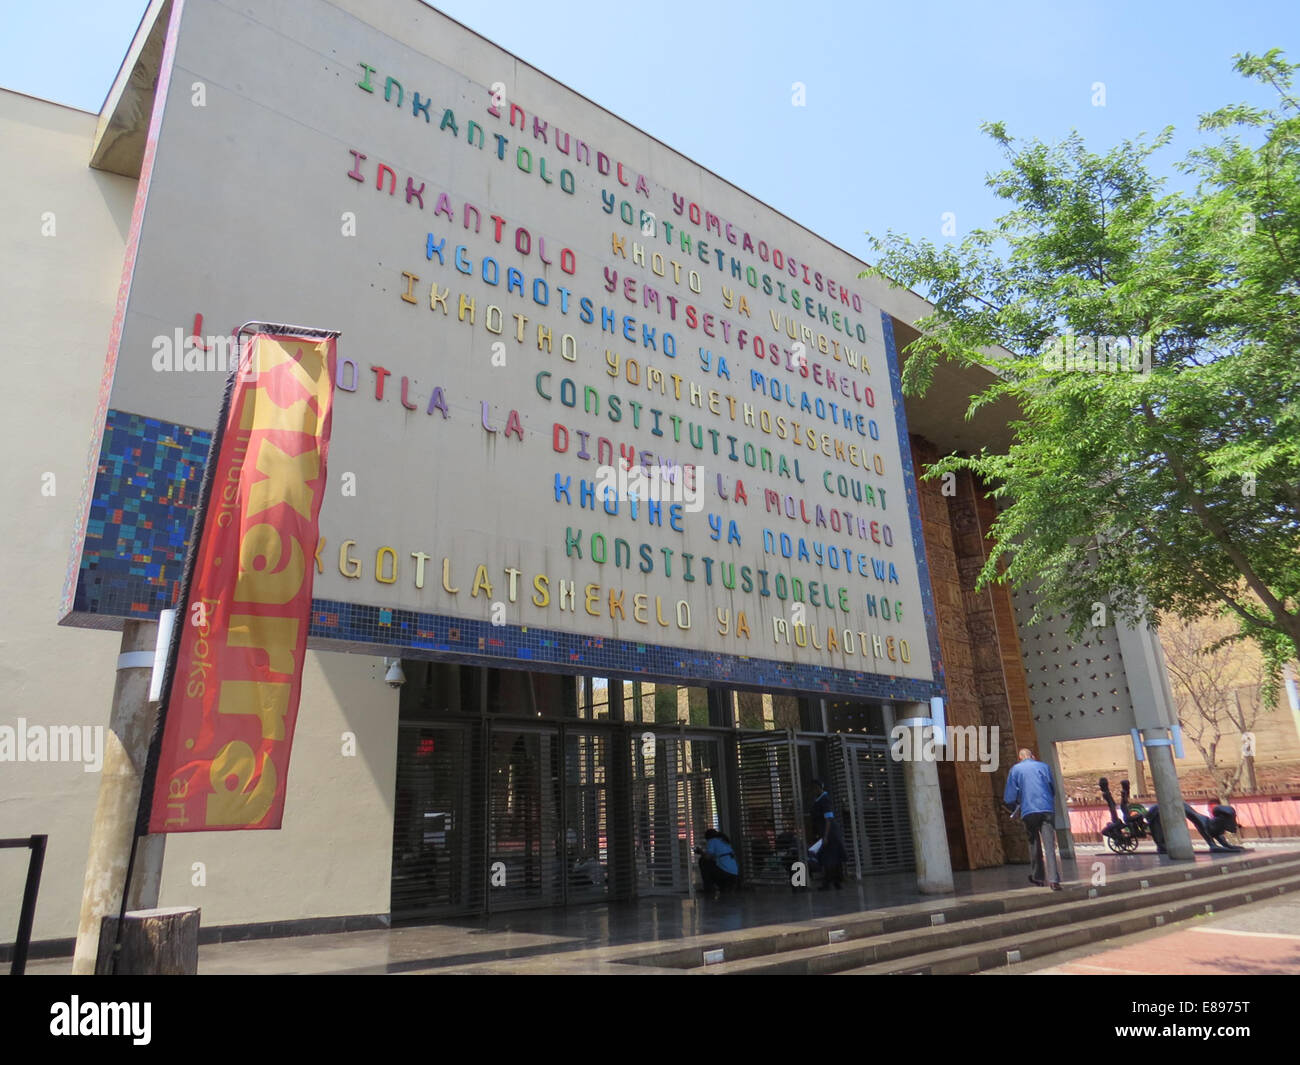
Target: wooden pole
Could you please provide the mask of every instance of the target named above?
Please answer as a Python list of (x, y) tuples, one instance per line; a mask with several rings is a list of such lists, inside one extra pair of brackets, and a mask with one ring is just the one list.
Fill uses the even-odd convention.
[[(94, 974), (102, 919), (121, 911), (142, 785), (155, 717), (148, 700), (158, 626), (154, 621), (128, 621), (124, 623), (109, 729), (106, 738), (98, 801), (92, 827), (73, 965), (74, 976)], [(146, 866), (155, 872), (151, 892), (155, 902), (158, 890), (156, 876), (160, 870), (162, 840), (153, 845), (153, 860)]]

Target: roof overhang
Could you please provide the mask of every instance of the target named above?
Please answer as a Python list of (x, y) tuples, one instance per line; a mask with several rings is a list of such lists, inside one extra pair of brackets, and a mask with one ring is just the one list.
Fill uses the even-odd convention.
[(101, 110), (92, 148), (90, 167), (136, 179), (140, 176), (171, 8), (171, 0), (150, 0), (131, 45)]
[[(909, 432), (926, 438), (944, 454), (956, 452), (975, 453), (986, 447), (993, 452), (1007, 452), (1014, 437), (1010, 424), (1022, 416), (1017, 403), (1005, 398), (980, 409), (973, 418), (966, 418), (971, 398), (981, 393), (997, 379), (992, 369), (943, 361), (936, 366), (932, 382), (924, 396), (905, 398), (905, 409)], [(895, 339), (901, 365), (906, 362), (905, 349), (921, 335), (910, 323), (894, 318)]]

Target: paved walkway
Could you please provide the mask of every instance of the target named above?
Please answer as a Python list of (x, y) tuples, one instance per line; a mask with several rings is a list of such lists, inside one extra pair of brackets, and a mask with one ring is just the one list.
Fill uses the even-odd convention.
[(1166, 928), (1121, 938), (1100, 949), (1095, 945), (997, 970), (1004, 974), (1033, 973), (1048, 975), (1251, 975), (1300, 974), (1300, 898), (1290, 895), (1244, 906), (1215, 917), (1202, 917)]
[[(638, 966), (611, 963), (612, 948), (830, 918), (837, 915), (902, 906), (936, 909), (949, 904), (953, 896), (922, 896), (916, 891), (914, 873), (870, 877), (861, 884), (848, 883), (843, 891), (755, 892), (716, 901), (678, 898), (642, 898), (639, 902), (511, 912), (393, 929), (202, 945), (198, 956), (201, 974), (368, 974), (467, 971), (546, 972), (547, 968), (628, 974), (637, 973)], [(1095, 876), (1157, 868), (1171, 863), (1147, 849), (1134, 855), (1113, 855), (1097, 845), (1079, 845), (1076, 859), (1064, 863), (1065, 879), (1088, 882)], [(956, 897), (1011, 891), (1044, 891), (1027, 884), (1028, 867), (1018, 865), (958, 873), (954, 877)], [(30, 961), (28, 971), (33, 974), (70, 973), (71, 958)], [(1290, 840), (1251, 848), (1295, 850), (1299, 841)], [(1216, 861), (1202, 847), (1197, 862)]]

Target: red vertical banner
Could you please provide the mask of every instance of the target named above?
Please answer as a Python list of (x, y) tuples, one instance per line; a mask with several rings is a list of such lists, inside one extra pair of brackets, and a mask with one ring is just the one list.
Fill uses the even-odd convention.
[(280, 828), (310, 617), (319, 514), (325, 483), (336, 360), (336, 338), (257, 333), (246, 343), (214, 466), (194, 560), (177, 656), (174, 662), (149, 815), (149, 833)]

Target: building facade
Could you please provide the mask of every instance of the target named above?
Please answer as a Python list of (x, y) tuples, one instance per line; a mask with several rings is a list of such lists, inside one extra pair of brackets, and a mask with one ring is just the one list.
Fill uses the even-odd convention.
[[(1006, 589), (973, 590), (997, 511), (983, 484), (917, 479), (940, 455), (1006, 442), (1013, 411), (996, 405), (967, 422), (964, 408), (988, 378), (948, 367), (920, 402), (900, 396), (898, 358), (928, 306), (915, 294), (856, 276), (866, 265), (421, 3), (259, 3), (240, 13), (214, 0), (153, 2), (99, 117), (2, 92), (0, 118), (26, 169), (9, 175), (5, 274), (21, 297), (3, 310), (16, 353), (6, 430), (11, 438), (9, 542), (19, 545), (4, 633), (15, 756), (0, 763), (0, 832), (51, 836), (35, 938), (60, 942), (75, 933), (117, 656), (119, 630), (174, 605), (227, 363), (227, 331), (249, 319), (342, 329), (334, 422), (310, 633), (284, 819), (280, 830), (167, 835), (159, 903), (202, 907), (204, 925), (316, 929), (693, 891), (691, 849), (710, 826), (734, 835), (747, 881), (785, 886), (806, 851), (810, 780), (826, 779), (846, 818), (852, 876), (916, 869), (922, 887), (942, 887), (945, 872), (1026, 860), (1024, 839), (997, 808), (1014, 752), (1063, 738), (1035, 688), (1035, 670), (1078, 657), (1058, 638), (1049, 650)], [(898, 724), (937, 720), (972, 738), (963, 756), (900, 760), (890, 746)], [(1160, 699), (1149, 657), (1117, 654), (1100, 707)], [(16, 923), (16, 893), (5, 893), (0, 922)]]

